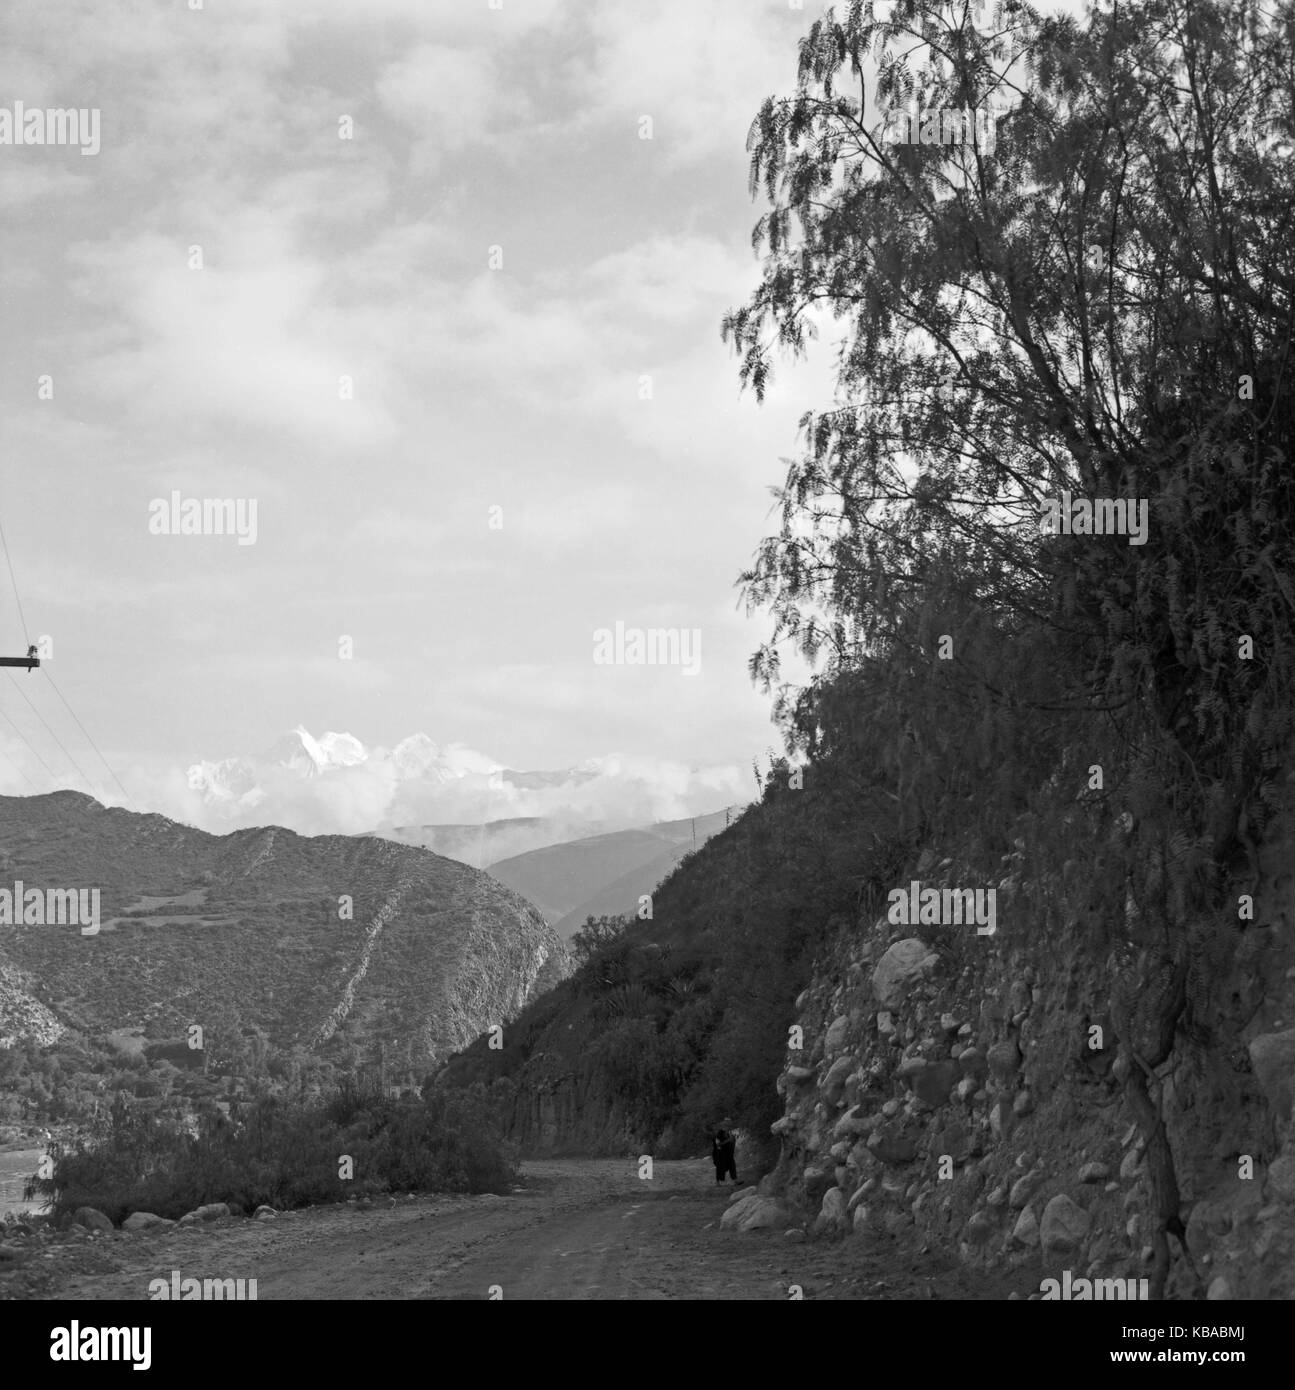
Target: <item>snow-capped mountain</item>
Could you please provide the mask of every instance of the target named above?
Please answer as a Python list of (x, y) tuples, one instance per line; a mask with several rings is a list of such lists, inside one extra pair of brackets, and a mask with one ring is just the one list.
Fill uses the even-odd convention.
[(519, 853), (543, 843), (713, 811), (716, 804), (733, 803), (744, 788), (744, 774), (736, 768), (704, 769), (612, 755), (556, 770), (517, 770), (461, 743), (439, 744), (420, 731), (391, 746), (367, 746), (351, 733), (328, 731), (317, 737), (298, 725), (260, 754), (199, 761), (188, 768), (186, 821), (220, 831), (275, 822), (304, 834), (394, 834), (396, 828), (472, 827), (509, 820), (517, 843), (495, 851)]

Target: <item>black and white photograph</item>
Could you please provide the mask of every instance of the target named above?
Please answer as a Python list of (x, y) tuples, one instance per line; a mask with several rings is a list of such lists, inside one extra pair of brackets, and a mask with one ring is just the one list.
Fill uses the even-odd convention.
[[(524, 1301), (871, 1302), (929, 1370), (962, 1368), (971, 1335), (1083, 1367), (1259, 1361), (1263, 1309), (1295, 1294), (1295, 0), (4, 0), (0, 30), (0, 1300), (34, 1367), (82, 1360), (176, 1376), (171, 1328), (225, 1343), (259, 1315), (224, 1307), (171, 1316), (163, 1303), (275, 1303), (328, 1367), (329, 1302), (361, 1301), (356, 1327), (413, 1326), (387, 1303)], [(1017, 1304), (1119, 1304), (1045, 1323)]]

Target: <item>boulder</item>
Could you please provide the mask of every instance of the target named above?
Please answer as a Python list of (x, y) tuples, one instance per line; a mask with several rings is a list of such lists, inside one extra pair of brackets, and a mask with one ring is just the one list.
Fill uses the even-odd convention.
[(1040, 1233), (1038, 1220), (1032, 1205), (1027, 1205), (1020, 1213), (1009, 1239), (1009, 1245), (1026, 1249), (1039, 1245)]
[(846, 1196), (838, 1187), (825, 1192), (818, 1217), (816, 1217), (813, 1229), (815, 1234), (829, 1233), (834, 1234), (844, 1233), (850, 1227), (846, 1212)]
[(1066, 1194), (1058, 1194), (1050, 1200), (1044, 1210), (1041, 1226), (1041, 1241), (1045, 1258), (1051, 1255), (1070, 1255), (1077, 1251), (1088, 1233), (1090, 1222), (1089, 1215)]
[(1292, 1099), (1295, 1094), (1295, 1028), (1281, 1032), (1262, 1035), (1253, 1039), (1248, 1046), (1254, 1076), (1280, 1121), (1288, 1121), (1292, 1114)]
[(1026, 1174), (1015, 1182), (1010, 1189), (1009, 1203), (1012, 1208), (1018, 1210), (1026, 1205), (1042, 1183), (1046, 1175), (1043, 1170), (1035, 1170)]
[(73, 1223), (87, 1230), (94, 1231), (110, 1232), (114, 1229), (111, 1221), (105, 1214), (98, 1210), (88, 1206), (79, 1208), (74, 1212)]
[(833, 1176), (826, 1168), (811, 1166), (804, 1170), (803, 1177), (806, 1200), (811, 1207), (820, 1206), (823, 1195), (833, 1184)]
[(1006, 1040), (993, 1045), (986, 1054), (986, 1060), (990, 1073), (1000, 1082), (1006, 1084), (1012, 1080), (1020, 1066), (1021, 1058), (1019, 1048), (1014, 1040)]
[(841, 1015), (836, 1018), (827, 1029), (824, 1040), (824, 1047), (826, 1055), (834, 1055), (842, 1050), (846, 1043), (850, 1027), (850, 1022), (847, 1016)]
[(970, 1244), (978, 1246), (985, 1244), (991, 1237), (997, 1224), (991, 1214), (983, 1209), (973, 1214), (966, 1228), (966, 1239)]
[(169, 1228), (175, 1223), (150, 1212), (134, 1212), (122, 1222), (122, 1229), (129, 1232), (141, 1233), (160, 1228), (165, 1229)]
[(195, 1214), (203, 1221), (215, 1220), (230, 1216), (231, 1212), (228, 1204), (222, 1202), (202, 1205), (195, 1210)]
[(984, 1053), (974, 1046), (965, 1048), (959, 1055), (957, 1059), (957, 1065), (963, 1077), (972, 1078), (978, 1080), (986, 1075), (988, 1066)]
[(854, 1058), (848, 1054), (838, 1058), (831, 1066), (824, 1076), (820, 1085), (820, 1091), (825, 1098), (834, 1104), (840, 1100), (845, 1083), (855, 1066)]
[(1110, 1169), (1107, 1164), (1095, 1161), (1086, 1163), (1079, 1169), (1078, 1178), (1081, 1183), (1092, 1183), (1103, 1182), (1110, 1176)]
[(851, 1139), (869, 1133), (875, 1124), (874, 1120), (859, 1113), (859, 1106), (856, 1105), (847, 1110), (836, 1123), (833, 1130), (833, 1138), (838, 1139)]
[(875, 999), (882, 1010), (891, 1010), (900, 1006), (915, 985), (929, 976), (938, 962), (938, 956), (919, 938), (908, 938), (892, 944), (882, 956), (873, 972), (872, 986)]
[(273, 1207), (263, 1204), (256, 1208), (253, 1214), (254, 1219), (261, 1221), (276, 1219), (278, 1213)]
[(763, 1196), (752, 1190), (739, 1201), (730, 1205), (721, 1218), (720, 1229), (740, 1232), (769, 1229), (784, 1229), (795, 1221), (794, 1215), (784, 1204), (773, 1198)]

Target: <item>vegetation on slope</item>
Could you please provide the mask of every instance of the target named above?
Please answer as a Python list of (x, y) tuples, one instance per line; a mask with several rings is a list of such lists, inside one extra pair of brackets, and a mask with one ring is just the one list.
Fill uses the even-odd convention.
[[(991, 24), (963, 3), (899, 0), (884, 25), (859, 5), (817, 21), (803, 45), (797, 94), (765, 103), (753, 130), (751, 178), (773, 205), (755, 229), (766, 270), (753, 298), (724, 322), (748, 383), (762, 394), (777, 350), (803, 347), (813, 306), (842, 325), (837, 407), (804, 418), (805, 448), (781, 489), (782, 523), (742, 580), (749, 603), (770, 609), (775, 628), (751, 668), (773, 694), (789, 757), (808, 761), (801, 790), (777, 767), (760, 806), (679, 869), (658, 895), (654, 913), (521, 1019), (503, 1052), (472, 1051), (451, 1074), (505, 1076), (524, 1101), (574, 1072), (583, 1105), (621, 1107), (639, 1143), (693, 1146), (720, 1111), (758, 1130), (771, 1112), (792, 998), (834, 913), (879, 910), (881, 891), (905, 882), (923, 845), (993, 873), (1006, 857), (1026, 876), (1058, 872), (1065, 886), (1038, 928), (1082, 935), (1111, 958), (1111, 1007), (1134, 1113), (1146, 1115), (1145, 1077), (1184, 1040), (1206, 1041), (1220, 1022), (1216, 988), (1247, 924), (1236, 890), (1269, 818), (1295, 726), (1295, 510), (1290, 335), (1295, 289), (1295, 172), (1286, 155), (1295, 121), (1289, 5), (1273, 18), (1254, 5), (1147, 0), (1075, 22), (1007, 0)], [(879, 64), (881, 102), (958, 109), (1005, 102), (995, 159), (971, 144), (883, 144), (861, 98), (865, 55)], [(1042, 509), (1066, 497), (1146, 504), (1146, 535), (1042, 532)], [(789, 641), (819, 666), (806, 689), (783, 682), (778, 651)]]

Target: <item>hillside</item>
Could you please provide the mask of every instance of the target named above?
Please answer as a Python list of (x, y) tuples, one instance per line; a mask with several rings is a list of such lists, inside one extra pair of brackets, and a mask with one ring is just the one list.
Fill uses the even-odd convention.
[(721, 810), (712, 814), (590, 836), (545, 847), (490, 863), (487, 872), (534, 904), (556, 928), (560, 936), (567, 940), (590, 916), (634, 914), (640, 895), (650, 894), (684, 856), (724, 828), (731, 813)]
[[(107, 808), (76, 792), (26, 798), (0, 797), (0, 887), (99, 888), (103, 926), (97, 935), (83, 935), (75, 925), (0, 927), (0, 1035), (50, 1028), (50, 1018), (85, 1033), (144, 1029), (150, 1037), (180, 1036), (191, 1023), (202, 1025), (215, 1061), (241, 1030), (258, 1030), (275, 1048), (338, 1056), (353, 1048), (368, 1056), (380, 1041), (403, 1065), (422, 1066), (508, 1018), (563, 968), (563, 953), (555, 935), (533, 908), (485, 874), (432, 853), (374, 838), (304, 837), (273, 827), (215, 836), (154, 816)], [(349, 917), (338, 916), (343, 896), (352, 900)]]

